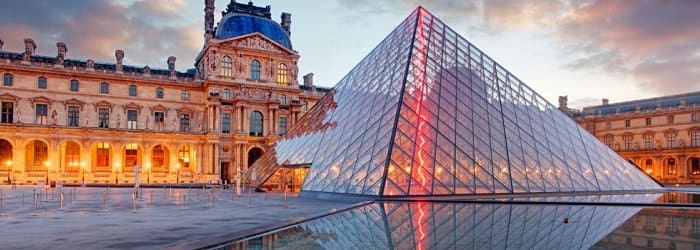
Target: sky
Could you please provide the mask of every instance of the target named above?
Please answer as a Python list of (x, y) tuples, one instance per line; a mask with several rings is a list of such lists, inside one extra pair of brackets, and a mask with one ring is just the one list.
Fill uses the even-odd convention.
[[(254, 0), (257, 6), (271, 5), (273, 19), (279, 22), (281, 12), (292, 13), (291, 37), (294, 49), (300, 53), (299, 66), (300, 76), (313, 71), (315, 84), (330, 87), (336, 83), (420, 4), (556, 106), (559, 95), (568, 95), (569, 107), (578, 108), (600, 104), (602, 97), (615, 102), (697, 91), (700, 85), (700, 1), (603, 0), (294, 0)], [(124, 64), (148, 65), (154, 68), (167, 68), (167, 56), (177, 56), (176, 69), (183, 70), (194, 67), (194, 58), (203, 46), (204, 0), (77, 0), (65, 1), (43, 0), (5, 1), (0, 11), (0, 40), (4, 41), (3, 51), (24, 51), (24, 37), (33, 38), (37, 44), (37, 55), (56, 56), (56, 42), (66, 42), (68, 49), (68, 58), (115, 62), (114, 50), (125, 50)], [(230, 0), (216, 0), (216, 22)]]

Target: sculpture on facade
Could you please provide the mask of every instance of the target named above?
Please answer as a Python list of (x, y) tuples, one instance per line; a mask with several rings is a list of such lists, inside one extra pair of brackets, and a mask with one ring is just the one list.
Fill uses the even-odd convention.
[(118, 72), (123, 70), (123, 64), (122, 64), (124, 56), (124, 51), (122, 50), (117, 50), (115, 51), (116, 63), (116, 71), (118, 71)]
[(86, 67), (89, 69), (94, 69), (94, 60), (90, 59), (88, 59), (86, 63)]

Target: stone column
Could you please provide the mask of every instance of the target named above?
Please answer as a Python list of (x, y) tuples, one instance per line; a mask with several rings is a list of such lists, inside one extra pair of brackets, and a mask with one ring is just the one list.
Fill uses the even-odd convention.
[(242, 112), (243, 107), (242, 106), (238, 106), (237, 105), (235, 114), (236, 118), (236, 129), (237, 133), (243, 133), (243, 128), (242, 124), (243, 118), (243, 110)]
[(220, 163), (219, 159), (220, 151), (219, 145), (218, 143), (214, 143), (213, 152), (214, 150), (214, 160), (215, 170), (215, 174), (219, 174)]
[(242, 144), (241, 147), (241, 170), (243, 170), (247, 169), (248, 165), (248, 154), (246, 144)]
[(268, 135), (274, 135), (275, 133), (275, 122), (274, 109), (270, 108), (268, 108), (268, 118), (269, 122), (268, 129)]
[(207, 131), (212, 131), (213, 129), (213, 114), (212, 105), (209, 105), (207, 108), (207, 123), (208, 121), (207, 127)]
[(250, 130), (249, 125), (250, 125), (249, 120), (249, 111), (248, 107), (244, 106), (242, 110), (242, 117), (243, 117), (242, 121), (243, 133), (248, 134)]

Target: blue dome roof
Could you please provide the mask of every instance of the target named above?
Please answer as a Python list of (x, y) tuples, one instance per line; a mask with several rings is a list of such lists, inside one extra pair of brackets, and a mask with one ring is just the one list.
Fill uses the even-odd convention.
[(215, 38), (220, 39), (225, 39), (258, 32), (272, 40), (289, 49), (292, 49), (292, 45), (289, 37), (281, 25), (270, 19), (243, 14), (237, 13), (233, 13), (225, 16), (222, 19), (216, 30)]

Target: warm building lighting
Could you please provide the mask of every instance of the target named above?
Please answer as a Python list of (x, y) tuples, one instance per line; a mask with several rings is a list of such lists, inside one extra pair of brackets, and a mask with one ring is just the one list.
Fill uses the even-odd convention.
[(45, 161), (44, 164), (47, 168), (48, 167), (50, 166), (50, 162), (49, 161)]
[(10, 160), (9, 159), (6, 163), (6, 164), (8, 167), (12, 165), (12, 161)]
[(389, 172), (390, 173), (394, 171), (394, 166), (392, 165), (390, 165), (388, 170)]
[(646, 173), (650, 175), (652, 173), (652, 169), (651, 168), (647, 168), (646, 171)]
[(436, 171), (438, 174), (442, 173), (443, 169), (441, 167), (437, 167)]

